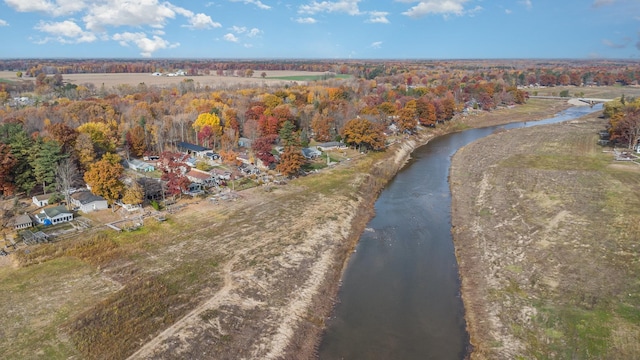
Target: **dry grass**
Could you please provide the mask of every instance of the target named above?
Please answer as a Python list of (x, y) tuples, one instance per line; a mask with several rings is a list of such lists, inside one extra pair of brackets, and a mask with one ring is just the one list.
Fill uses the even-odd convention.
[(592, 114), (588, 119), (556, 125), (513, 130), (496, 134), (465, 147), (454, 157), (452, 173), (454, 240), (459, 261), (469, 328), (476, 351), (474, 357), (479, 359), (556, 358), (633, 359), (638, 342), (629, 341), (629, 333), (637, 339), (640, 332), (640, 285), (636, 279), (639, 273), (640, 185), (636, 164), (610, 166), (614, 158), (597, 145), (597, 132), (605, 127), (605, 122)]

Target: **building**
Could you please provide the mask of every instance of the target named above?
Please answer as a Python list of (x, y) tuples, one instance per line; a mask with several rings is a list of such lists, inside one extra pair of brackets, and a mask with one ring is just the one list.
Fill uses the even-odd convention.
[(345, 144), (341, 142), (334, 142), (336, 141), (332, 142), (320, 143), (316, 145), (316, 148), (321, 151), (325, 151), (339, 149), (345, 149), (347, 148), (346, 144)]
[(307, 159), (313, 159), (318, 157), (322, 155), (321, 151), (315, 148), (302, 148), (302, 151), (301, 149), (303, 156)]
[(34, 196), (32, 197), (32, 201), (36, 206), (40, 207), (43, 207), (49, 205), (49, 200), (51, 196), (51, 194), (45, 194), (43, 195)]
[(70, 202), (79, 210), (85, 213), (87, 213), (98, 210), (103, 210), (108, 208), (107, 200), (100, 196), (95, 195), (89, 191), (81, 191), (75, 193), (71, 195)]
[(48, 225), (54, 225), (66, 222), (73, 220), (73, 212), (69, 211), (63, 206), (56, 206), (58, 207), (44, 208), (40, 213), (35, 216), (37, 221), (41, 224)]
[(189, 143), (185, 142), (178, 142), (176, 145), (178, 150), (181, 152), (192, 155), (197, 156), (206, 156), (206, 152), (211, 151), (211, 150), (199, 145)]
[(155, 170), (155, 168), (153, 165), (137, 159), (131, 159), (126, 161), (128, 168), (136, 171), (147, 172), (151, 172)]
[(14, 219), (14, 229), (17, 230), (21, 230), (35, 226), (33, 220), (30, 215), (26, 214), (23, 214), (18, 216)]

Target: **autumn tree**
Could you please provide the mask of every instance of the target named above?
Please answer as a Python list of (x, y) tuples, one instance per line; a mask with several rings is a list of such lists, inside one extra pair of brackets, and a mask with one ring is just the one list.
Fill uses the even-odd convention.
[(301, 152), (300, 146), (286, 146), (284, 151), (281, 155), (280, 160), (275, 169), (287, 177), (291, 177), (299, 173), (302, 166), (305, 162), (305, 159)]
[(335, 122), (333, 118), (326, 115), (327, 112), (323, 113), (317, 112), (313, 117), (311, 124), (315, 140), (321, 142), (325, 142), (333, 140), (335, 137)]
[(146, 141), (145, 136), (145, 131), (143, 127), (138, 125), (126, 132), (125, 140), (126, 146), (130, 153), (137, 157), (143, 156), (147, 149)]
[(187, 190), (190, 183), (189, 179), (184, 175), (192, 169), (186, 163), (188, 155), (182, 153), (166, 151), (160, 154), (160, 158), (158, 162), (158, 167), (163, 173), (161, 179), (166, 182), (166, 186), (167, 192), (173, 195), (181, 194), (182, 192)]
[(74, 148), (76, 140), (78, 136), (78, 131), (64, 123), (55, 123), (45, 127), (45, 129), (49, 134), (52, 139), (56, 141), (60, 144), (62, 153), (67, 154)]
[(91, 192), (95, 194), (103, 197), (107, 200), (109, 204), (113, 204), (115, 200), (119, 199), (124, 189), (124, 184), (120, 179), (124, 171), (121, 161), (121, 157), (116, 154), (110, 153), (106, 153), (100, 160), (90, 165), (89, 169), (84, 175), (84, 180), (91, 188)]
[(417, 126), (417, 122), (416, 118), (417, 114), (417, 109), (416, 100), (411, 100), (398, 112), (397, 125), (401, 133), (407, 131), (413, 132)]
[(15, 189), (14, 176), (15, 167), (17, 163), (17, 161), (11, 152), (11, 148), (8, 144), (0, 143), (0, 192), (3, 196), (12, 195)]
[(256, 158), (260, 159), (264, 165), (268, 167), (272, 164), (276, 162), (276, 157), (272, 154), (273, 146), (278, 136), (275, 135), (268, 135), (259, 138), (252, 142), (252, 149), (254, 154)]
[(122, 203), (127, 204), (135, 205), (139, 205), (143, 203), (144, 199), (144, 190), (140, 184), (135, 181), (133, 181), (131, 185), (126, 187), (122, 199)]
[(368, 149), (377, 150), (383, 150), (385, 143), (385, 139), (382, 127), (369, 121), (369, 120), (362, 118), (357, 118), (348, 121), (342, 131), (345, 143), (355, 146), (360, 150), (364, 147)]

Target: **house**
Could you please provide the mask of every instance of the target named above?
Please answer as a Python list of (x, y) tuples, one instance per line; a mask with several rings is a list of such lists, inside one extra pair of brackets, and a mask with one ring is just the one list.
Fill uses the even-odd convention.
[(48, 225), (53, 225), (71, 221), (73, 218), (73, 213), (67, 210), (65, 206), (56, 206), (58, 207), (44, 208), (40, 213), (35, 216), (37, 221), (41, 224)]
[(333, 141), (335, 142), (332, 142), (320, 143), (316, 145), (316, 148), (321, 151), (325, 151), (339, 149), (346, 149), (347, 147), (345, 143), (339, 142)]
[(210, 149), (208, 149), (202, 146), (185, 142), (178, 142), (176, 145), (179, 151), (188, 154), (198, 156), (205, 156), (206, 152), (210, 151)]
[(211, 174), (214, 179), (223, 180), (231, 180), (232, 173), (230, 171), (226, 171), (218, 168), (215, 168), (210, 171)]
[(207, 172), (202, 171), (197, 169), (192, 169), (185, 174), (188, 179), (194, 183), (209, 186), (214, 185), (215, 181), (212, 174)]
[(43, 195), (34, 196), (32, 197), (32, 201), (36, 206), (40, 207), (43, 207), (49, 205), (49, 200), (51, 196), (51, 194), (45, 194)]
[(20, 230), (28, 228), (35, 226), (34, 225), (33, 219), (27, 214), (23, 214), (18, 216), (14, 219), (14, 229), (16, 230)]
[(144, 191), (144, 195), (146, 200), (158, 200), (163, 198), (163, 186), (160, 180), (155, 179), (151, 178), (147, 178), (141, 177), (136, 180), (141, 187), (142, 187)]
[(72, 194), (71, 197), (70, 202), (82, 212), (87, 213), (98, 210), (103, 210), (108, 208), (107, 200), (100, 196), (95, 195), (88, 191), (82, 191)]
[(138, 159), (131, 159), (126, 161), (127, 166), (131, 169), (136, 171), (147, 172), (151, 172), (155, 170), (155, 167), (151, 164), (145, 162)]
[(301, 149), (303, 156), (307, 159), (313, 159), (318, 157), (322, 154), (320, 150), (313, 148), (302, 148), (302, 151)]

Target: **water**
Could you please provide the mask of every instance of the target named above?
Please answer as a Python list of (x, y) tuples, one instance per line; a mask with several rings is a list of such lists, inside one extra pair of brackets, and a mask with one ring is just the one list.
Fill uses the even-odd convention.
[(451, 198), (448, 179), (451, 158), (459, 148), (492, 133), (498, 129), (510, 129), (562, 122), (602, 109), (601, 105), (592, 107), (573, 107), (552, 118), (534, 122), (516, 123), (466, 131), (437, 138), (415, 151), (409, 164), (389, 183), (375, 204), (376, 215), (368, 224), (348, 264), (338, 296), (339, 301), (329, 322), (319, 349), (319, 359), (463, 359), (469, 351), (468, 335), (465, 330), (464, 309), (460, 294), (460, 284), (451, 233)]

